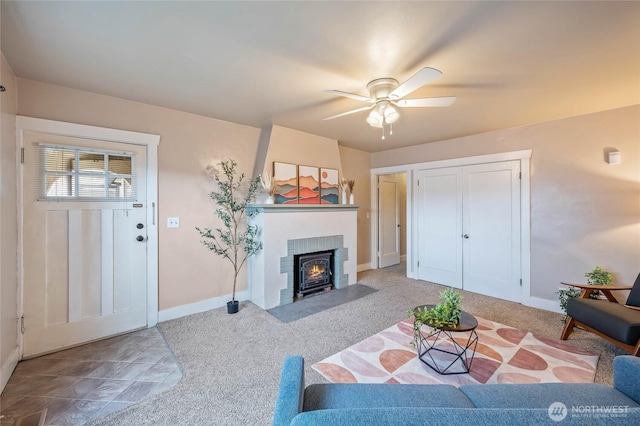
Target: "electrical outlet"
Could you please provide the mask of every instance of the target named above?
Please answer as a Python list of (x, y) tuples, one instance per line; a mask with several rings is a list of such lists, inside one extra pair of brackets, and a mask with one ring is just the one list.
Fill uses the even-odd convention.
[(167, 228), (179, 228), (180, 226), (180, 221), (179, 217), (168, 217), (167, 220)]

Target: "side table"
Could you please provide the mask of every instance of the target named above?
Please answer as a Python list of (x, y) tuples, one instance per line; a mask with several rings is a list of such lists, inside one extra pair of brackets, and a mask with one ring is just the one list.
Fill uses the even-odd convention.
[[(475, 354), (478, 341), (476, 330), (478, 323), (476, 318), (465, 311), (461, 311), (461, 318), (456, 327), (436, 327), (428, 324), (424, 325), (431, 327), (431, 331), (416, 330), (414, 338), (419, 359), (426, 365), (442, 375), (455, 374), (464, 374), (469, 373)], [(462, 345), (455, 339), (452, 333), (468, 333), (466, 344)], [(420, 305), (413, 310), (432, 309), (436, 305)]]

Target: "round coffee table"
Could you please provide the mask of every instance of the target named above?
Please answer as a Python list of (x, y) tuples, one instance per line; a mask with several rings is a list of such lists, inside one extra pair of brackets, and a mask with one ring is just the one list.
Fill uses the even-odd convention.
[[(478, 341), (476, 330), (478, 323), (476, 318), (465, 311), (461, 311), (461, 318), (456, 327), (436, 327), (428, 324), (424, 324), (432, 329), (428, 331), (416, 330), (414, 338), (419, 359), (426, 365), (442, 375), (455, 374), (464, 374), (469, 373), (475, 354)], [(453, 333), (469, 333), (464, 345), (460, 344), (459, 339), (464, 343), (464, 338), (454, 338)], [(419, 305), (413, 311), (434, 308), (436, 305)]]

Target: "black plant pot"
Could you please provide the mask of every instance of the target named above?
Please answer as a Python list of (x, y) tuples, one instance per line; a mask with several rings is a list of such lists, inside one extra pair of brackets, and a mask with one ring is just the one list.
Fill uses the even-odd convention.
[(236, 299), (235, 301), (231, 301), (227, 302), (227, 308), (228, 314), (234, 314), (238, 312), (239, 307), (239, 303)]

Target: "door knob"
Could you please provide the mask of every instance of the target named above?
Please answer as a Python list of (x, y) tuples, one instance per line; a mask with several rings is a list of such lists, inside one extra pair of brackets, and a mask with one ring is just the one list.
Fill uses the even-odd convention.
[(463, 234), (463, 238), (468, 239), (469, 237), (469, 235), (467, 234)]
[(137, 229), (143, 229), (144, 227), (145, 226), (141, 223), (139, 223), (136, 225)]
[(136, 240), (139, 242), (141, 242), (145, 240), (146, 239), (142, 236), (140, 235), (136, 237)]

